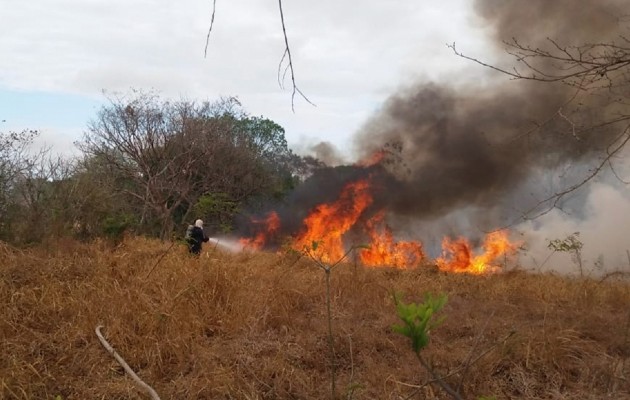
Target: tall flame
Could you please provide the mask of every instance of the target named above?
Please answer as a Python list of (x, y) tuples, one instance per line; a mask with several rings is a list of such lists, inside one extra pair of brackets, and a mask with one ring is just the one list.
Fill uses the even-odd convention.
[(373, 199), (370, 192), (370, 185), (368, 179), (349, 183), (343, 189), (337, 201), (318, 205), (313, 210), (304, 220), (304, 228), (298, 235), (293, 244), (294, 249), (301, 251), (305, 248), (311, 248), (313, 241), (318, 243), (316, 254), (323, 262), (335, 262), (341, 259), (345, 253), (343, 239), (343, 235), (355, 225), (362, 214), (372, 203)]
[(455, 240), (445, 237), (442, 242), (443, 256), (436, 259), (436, 264), (440, 270), (452, 272), (463, 272), (475, 274), (481, 274), (497, 272), (501, 269), (499, 266), (489, 264), (500, 256), (515, 252), (519, 245), (509, 242), (507, 231), (496, 231), (487, 235), (485, 239), (482, 247), (484, 251), (482, 254), (475, 256), (469, 243), (465, 238), (459, 238)]
[[(410, 268), (418, 266), (425, 257), (422, 244), (416, 241), (395, 241), (392, 231), (385, 223), (385, 210), (381, 210), (368, 220), (364, 212), (373, 204), (372, 189), (368, 178), (345, 184), (337, 200), (317, 205), (302, 222), (302, 229), (293, 238), (291, 246), (299, 252), (306, 250), (323, 262), (332, 263), (342, 259), (347, 250), (348, 239), (346, 235), (352, 230), (355, 239), (361, 240), (360, 236), (367, 240), (368, 247), (358, 251), (358, 256), (362, 264), (369, 267), (386, 266), (384, 267)], [(452, 239), (445, 237), (442, 243), (442, 256), (435, 260), (440, 270), (460, 273), (485, 274), (499, 271), (500, 267), (492, 263), (499, 257), (514, 252), (519, 245), (509, 242), (507, 231), (497, 231), (487, 235), (482, 246), (483, 252), (476, 256), (470, 244), (465, 238)], [(276, 212), (271, 212), (264, 219), (252, 220), (256, 234), (251, 238), (240, 239), (242, 246), (260, 250), (275, 241), (280, 230), (281, 220)]]
[[(400, 268), (409, 268), (417, 266), (425, 256), (420, 242), (410, 241), (395, 241), (391, 229), (383, 223), (385, 213), (382, 210), (366, 223), (366, 227), (370, 240), (368, 249), (364, 249), (359, 252), (359, 256), (363, 265), (372, 267), (383, 266), (388, 266)], [(378, 226), (383, 226), (379, 232)]]
[(239, 241), (242, 246), (258, 250), (264, 247), (272, 236), (277, 233), (281, 225), (280, 219), (278, 215), (274, 210), (267, 215), (266, 219), (252, 219), (253, 224), (258, 227), (259, 232), (252, 238), (241, 238)]

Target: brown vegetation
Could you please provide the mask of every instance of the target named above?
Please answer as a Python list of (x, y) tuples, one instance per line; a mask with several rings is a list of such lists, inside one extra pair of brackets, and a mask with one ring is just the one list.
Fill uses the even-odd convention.
[[(258, 253), (224, 254), (207, 245), (201, 258), (191, 259), (183, 248), (175, 246), (155, 265), (171, 244), (133, 237), (114, 248), (104, 242), (85, 244), (69, 241), (27, 250), (19, 250), (0, 244), (0, 398), (15, 399), (117, 399), (147, 399), (99, 342), (93, 330), (102, 323), (105, 337), (135, 371), (165, 399), (302, 399), (329, 398), (330, 377), (323, 273), (305, 258), (296, 262), (295, 256)], [(630, 348), (628, 335), (630, 288), (627, 282), (578, 280), (551, 275), (535, 275), (517, 271), (487, 276), (446, 274), (429, 267), (413, 270), (365, 269), (349, 263), (332, 272), (332, 312), (340, 398), (347, 398), (352, 386), (354, 399), (446, 398), (437, 387), (414, 388), (429, 378), (411, 351), (408, 339), (390, 331), (397, 319), (391, 291), (402, 291), (407, 301), (420, 301), (424, 292), (443, 292), (449, 295), (445, 323), (433, 332), (432, 342), (423, 354), (443, 376), (457, 369), (472, 353), (479, 355), (489, 351), (470, 368), (463, 380), (464, 399), (493, 394), (498, 399), (630, 399)], [(447, 378), (455, 387), (461, 379), (461, 372)]]

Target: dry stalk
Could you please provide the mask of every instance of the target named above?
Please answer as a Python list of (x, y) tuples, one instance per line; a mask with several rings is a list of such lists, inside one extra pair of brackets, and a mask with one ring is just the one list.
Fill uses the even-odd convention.
[[(442, 376), (436, 375), (435, 371), (429, 369), (429, 372), (433, 375), (433, 379), (426, 381), (419, 385), (410, 384), (402, 382), (396, 381), (395, 382), (406, 386), (415, 388), (416, 390), (402, 400), (409, 400), (417, 395), (421, 389), (434, 383), (440, 384), (441, 380), (454, 376), (463, 371), (463, 375), (465, 375), (470, 367), (478, 362), (479, 360), (492, 351), (500, 344), (504, 343), (517, 332), (513, 331), (487, 349), (480, 353), (477, 357), (473, 358), (475, 348), (479, 346), (479, 338), (476, 342), (469, 354), (465, 362), (464, 362), (457, 368), (451, 371), (446, 375)], [(459, 395), (459, 391), (461, 388), (461, 382), (456, 391)]]
[(137, 375), (124, 360), (107, 341), (103, 336), (100, 330), (103, 326), (100, 325), (96, 327), (95, 332), (99, 340), (108, 352), (112, 355), (139, 387), (149, 393), (149, 394), (153, 400), (160, 400), (160, 398), (156, 391), (150, 386), (140, 379)]
[(147, 279), (155, 269), (161, 261), (176, 243), (176, 241), (172, 241), (171, 245), (169, 246), (167, 250), (163, 252), (163, 253), (158, 259), (152, 268), (147, 274), (145, 277), (145, 279)]
[(477, 336), (473, 345), (470, 350), (468, 355), (463, 363), (463, 368), (460, 380), (457, 386), (457, 392), (461, 392), (465, 379), (469, 369), (472, 364), (471, 362), (473, 357), (479, 346), (491, 319), (493, 318), (496, 310), (493, 310), (490, 315), (487, 319), (482, 328)]

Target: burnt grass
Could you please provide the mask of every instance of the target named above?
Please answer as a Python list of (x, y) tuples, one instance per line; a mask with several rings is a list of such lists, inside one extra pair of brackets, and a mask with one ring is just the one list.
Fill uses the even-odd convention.
[[(162, 399), (330, 399), (330, 364), (327, 329), (324, 274), (307, 259), (297, 259), (295, 254), (244, 253), (227, 255), (207, 245), (200, 259), (190, 258), (183, 247), (141, 238), (129, 238), (117, 245), (97, 241), (89, 244), (63, 240), (26, 250), (0, 244), (0, 399), (147, 399), (148, 395), (140, 390), (100, 343), (94, 331), (98, 324), (109, 342), (145, 382), (153, 387)], [(464, 399), (475, 399), (482, 395), (505, 399), (630, 399), (630, 284), (626, 281), (578, 279), (549, 274), (526, 273), (517, 269), (495, 275), (481, 276), (442, 273), (430, 266), (410, 270), (368, 269), (349, 263), (333, 271), (331, 290), (338, 399), (447, 399), (447, 394), (434, 384), (422, 385), (431, 379), (413, 353), (408, 339), (390, 330), (398, 320), (391, 292), (402, 292), (406, 301), (421, 301), (425, 292), (448, 294), (444, 323), (433, 331), (431, 345), (421, 353), (452, 386), (459, 387)]]

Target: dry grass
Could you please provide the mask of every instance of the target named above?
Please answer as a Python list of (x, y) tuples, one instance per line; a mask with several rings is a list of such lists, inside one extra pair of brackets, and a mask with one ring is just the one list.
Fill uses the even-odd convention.
[[(0, 243), (0, 394), (3, 399), (103, 399), (147, 399), (100, 344), (93, 330), (102, 323), (104, 335), (135, 371), (165, 399), (302, 399), (329, 398), (330, 384), (323, 273), (306, 259), (295, 262), (294, 256), (266, 254), (225, 254), (208, 250), (200, 259), (190, 259), (183, 248), (173, 247), (147, 279), (147, 275), (169, 244), (135, 237), (114, 248), (102, 242), (89, 245), (69, 241), (21, 252)], [(339, 398), (347, 398), (351, 386), (358, 383), (353, 399), (446, 398), (436, 387), (413, 388), (429, 378), (412, 354), (406, 338), (391, 332), (390, 326), (397, 322), (391, 290), (404, 291), (407, 301), (419, 301), (425, 291), (448, 293), (445, 323), (435, 331), (425, 355), (444, 376), (468, 359), (486, 353), (466, 372), (462, 390), (466, 399), (491, 394), (500, 399), (630, 399), (630, 353), (628, 333), (630, 286), (627, 282), (573, 280), (551, 275), (535, 275), (518, 272), (483, 277), (444, 274), (430, 268), (407, 271), (357, 268), (350, 263), (333, 272), (332, 283), (335, 342), (337, 355)], [(461, 371), (447, 378), (456, 387), (461, 379)]]

